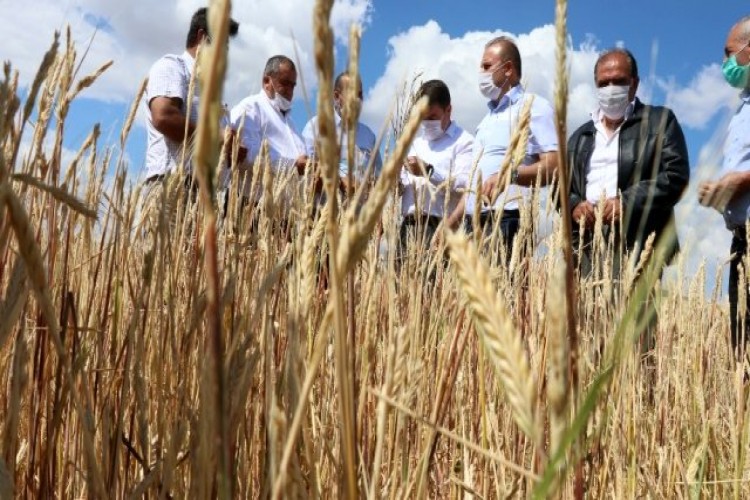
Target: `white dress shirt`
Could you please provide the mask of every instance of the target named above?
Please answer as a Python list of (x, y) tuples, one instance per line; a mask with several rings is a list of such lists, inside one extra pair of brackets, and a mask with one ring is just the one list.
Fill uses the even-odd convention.
[(236, 131), (245, 119), (241, 135), (241, 143), (248, 150), (245, 163), (248, 168), (253, 164), (260, 151), (263, 140), (267, 140), (270, 159), (272, 163), (271, 167), (274, 172), (286, 172), (293, 168), (296, 159), (301, 155), (305, 154), (305, 147), (303, 139), (295, 129), (291, 116), (291, 111), (283, 113), (276, 108), (263, 89), (259, 93), (245, 98), (231, 110), (230, 117), (231, 127)]
[[(181, 55), (166, 55), (153, 64), (149, 72), (149, 78), (144, 97), (146, 112), (147, 144), (144, 171), (145, 178), (167, 174), (174, 170), (182, 161), (183, 151), (183, 143), (174, 141), (166, 137), (154, 127), (149, 106), (152, 100), (157, 97), (178, 98), (182, 100), (182, 110), (192, 123), (196, 123), (199, 106), (198, 86), (196, 81), (192, 98), (190, 113), (187, 114), (188, 96), (191, 77), (196, 60), (186, 51)], [(191, 159), (192, 148), (186, 144), (185, 151), (185, 171), (190, 172), (192, 168)]]
[[(460, 190), (465, 189), (468, 184), (473, 164), (473, 155), (474, 137), (452, 122), (443, 134), (431, 142), (420, 134), (414, 140), (407, 156), (415, 156), (425, 163), (434, 166), (431, 176), (415, 176), (402, 167), (400, 181), (403, 188), (402, 201), (402, 215), (420, 214), (441, 217), (448, 215), (454, 210), (461, 196)], [(446, 207), (446, 194), (448, 198)]]
[[(619, 136), (622, 124), (615, 130), (611, 137), (608, 137), (608, 132), (602, 120), (602, 112), (598, 110), (590, 114), (596, 130), (594, 147), (586, 171), (586, 200), (595, 205), (602, 197), (606, 199), (618, 196)], [(625, 120), (629, 119), (632, 115), (635, 103), (631, 103), (626, 110)]]

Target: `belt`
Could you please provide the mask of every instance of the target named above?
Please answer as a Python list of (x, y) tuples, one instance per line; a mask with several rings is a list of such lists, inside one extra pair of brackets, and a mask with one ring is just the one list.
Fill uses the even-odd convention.
[(402, 224), (405, 225), (415, 225), (419, 224), (426, 225), (439, 225), (442, 220), (440, 217), (429, 215), (425, 215), (417, 216), (414, 214), (409, 214), (403, 217)]
[(166, 177), (166, 175), (162, 174), (156, 174), (158, 175), (153, 175), (147, 178), (143, 183), (148, 184), (154, 182), (158, 182), (163, 181)]
[[(495, 210), (489, 210), (491, 211), (484, 212), (480, 214), (480, 220), (483, 224), (487, 220), (493, 220), (500, 212)], [(504, 210), (502, 214), (502, 219), (516, 219), (520, 218), (520, 210)]]

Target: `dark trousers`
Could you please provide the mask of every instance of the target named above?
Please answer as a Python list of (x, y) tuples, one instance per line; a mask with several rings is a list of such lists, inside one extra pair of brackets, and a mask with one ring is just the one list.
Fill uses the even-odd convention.
[[(510, 256), (513, 248), (513, 244), (520, 228), (520, 212), (517, 210), (504, 210), (499, 223), (499, 228), (506, 251), (506, 255)], [(487, 240), (491, 239), (498, 213), (491, 211), (480, 214), (479, 219), (480, 229), (483, 233), (483, 237)], [(467, 226), (468, 232), (472, 233), (475, 231), (472, 218), (468, 216), (467, 221)]]
[(442, 219), (438, 217), (425, 215), (417, 216), (412, 214), (405, 216), (400, 226), (399, 243), (399, 257), (403, 257), (406, 251), (408, 242), (410, 237), (426, 251), (430, 251), (431, 245), (440, 223)]
[[(738, 317), (739, 310), (740, 290), (739, 291), (741, 271), (748, 277), (747, 269), (739, 269), (748, 250), (747, 235), (744, 227), (733, 231), (733, 237), (730, 250), (732, 255), (730, 263), (728, 289), (730, 309), (730, 330), (733, 349), (740, 357), (744, 352), (748, 336), (748, 326), (750, 326), (750, 293), (746, 292), (746, 310), (743, 317)], [(746, 277), (745, 284), (746, 290), (748, 287), (748, 282)]]

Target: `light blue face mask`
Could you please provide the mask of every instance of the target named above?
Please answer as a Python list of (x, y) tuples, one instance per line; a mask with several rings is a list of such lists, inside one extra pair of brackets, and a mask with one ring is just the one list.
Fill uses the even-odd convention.
[(747, 88), (750, 75), (750, 64), (742, 66), (737, 63), (736, 54), (748, 47), (746, 43), (740, 50), (725, 60), (722, 66), (722, 70), (725, 80), (733, 87), (741, 89)]

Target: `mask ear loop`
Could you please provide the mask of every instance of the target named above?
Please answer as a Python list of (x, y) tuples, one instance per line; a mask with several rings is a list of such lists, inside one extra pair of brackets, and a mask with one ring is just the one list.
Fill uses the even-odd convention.
[(742, 47), (735, 52), (728, 57), (730, 57), (734, 56), (736, 62), (736, 55), (743, 51), (744, 50), (749, 46), (750, 46), (750, 38)]

